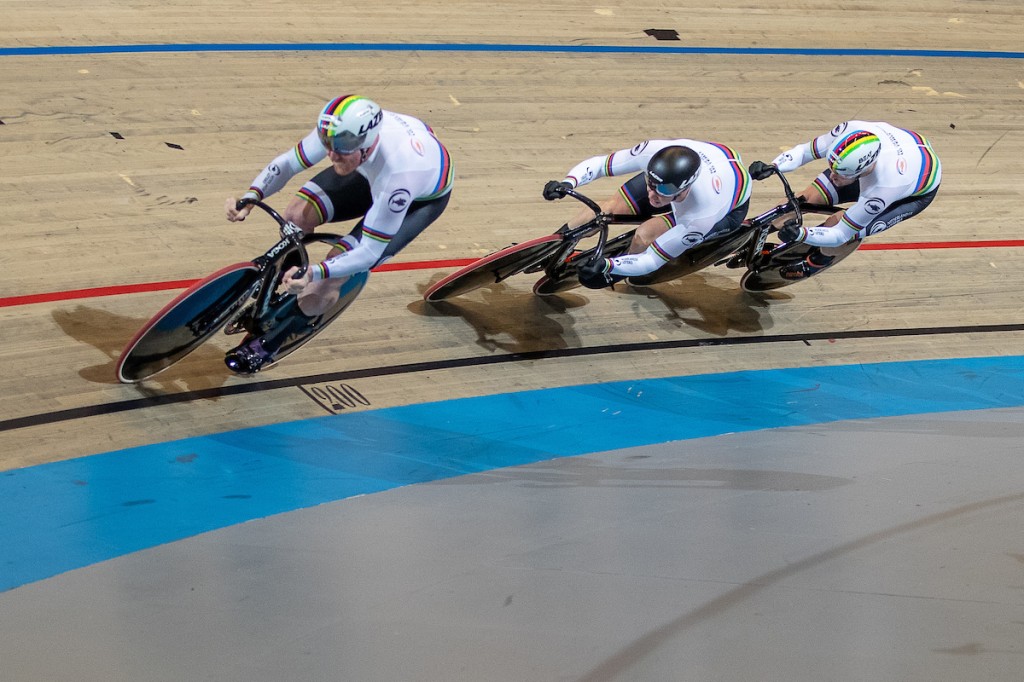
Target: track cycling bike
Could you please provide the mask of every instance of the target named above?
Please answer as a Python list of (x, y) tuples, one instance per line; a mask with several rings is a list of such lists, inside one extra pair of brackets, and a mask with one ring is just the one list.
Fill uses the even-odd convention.
[(136, 383), (151, 377), (177, 363), (221, 330), (228, 334), (244, 334), (242, 342), (225, 353), (225, 365), (236, 374), (249, 375), (270, 366), (301, 347), (320, 332), (355, 300), (365, 285), (369, 272), (356, 273), (342, 282), (338, 301), (328, 310), (315, 318), (303, 332), (291, 335), (264, 366), (256, 366), (248, 362), (242, 349), (252, 339), (266, 333), (296, 308), (295, 295), (276, 292), (284, 272), (294, 266), (299, 266), (298, 277), (309, 267), (308, 247), (318, 242), (332, 248), (341, 238), (338, 234), (324, 233), (304, 234), (299, 227), (286, 220), (262, 201), (247, 198), (238, 201), (238, 209), (252, 203), (268, 214), (279, 224), (280, 240), (261, 255), (251, 260), (227, 266), (194, 283), (165, 306), (142, 327), (125, 346), (116, 364), (116, 376), (123, 383)]
[(741, 279), (741, 287), (746, 291), (754, 293), (772, 290), (800, 282), (804, 279), (786, 277), (786, 271), (800, 264), (816, 249), (830, 259), (826, 267), (830, 267), (855, 251), (863, 243), (859, 239), (835, 248), (817, 247), (800, 242), (775, 244), (767, 241), (770, 235), (787, 226), (802, 227), (805, 214), (812, 213), (830, 215), (837, 210), (835, 206), (811, 204), (796, 196), (784, 174), (774, 165), (756, 161), (751, 164), (749, 171), (752, 178), (761, 181), (773, 175), (780, 180), (786, 197), (786, 201), (747, 221), (752, 229), (749, 242), (733, 256), (717, 263), (732, 268), (746, 268)]
[[(439, 302), (451, 297), (468, 293), (480, 287), (498, 283), (516, 274), (542, 273), (532, 289), (537, 296), (552, 296), (580, 286), (576, 275), (580, 264), (604, 257), (614, 257), (627, 252), (635, 231), (635, 227), (612, 237), (607, 237), (611, 225), (637, 225), (645, 219), (638, 216), (604, 213), (596, 202), (574, 189), (567, 189), (565, 194), (581, 202), (594, 212), (594, 217), (582, 225), (513, 245), (492, 253), (441, 279), (425, 291), (424, 299), (429, 302)], [(734, 253), (748, 242), (753, 231), (749, 225), (708, 239), (648, 276), (628, 278), (628, 283), (644, 286), (678, 278), (704, 268)], [(578, 249), (579, 241), (595, 235), (598, 239), (596, 245), (587, 249)]]
[[(566, 194), (581, 202), (594, 212), (594, 217), (582, 225), (515, 244), (490, 254), (441, 279), (423, 292), (426, 302), (439, 302), (451, 297), (462, 295), (484, 286), (499, 283), (514, 275), (542, 273), (532, 289), (535, 294), (541, 296), (554, 295), (578, 286), (576, 275), (578, 265), (590, 259), (622, 253), (628, 248), (635, 228), (608, 239), (608, 233), (610, 224), (637, 224), (641, 221), (635, 216), (605, 214), (596, 202), (573, 189), (568, 189)], [(597, 235), (597, 244), (589, 249), (576, 249), (579, 241)]]
[[(424, 300), (434, 303), (465, 294), (484, 286), (496, 284), (515, 275), (542, 273), (533, 286), (533, 293), (540, 296), (552, 296), (579, 286), (577, 275), (578, 265), (592, 259), (622, 255), (629, 247), (636, 227), (609, 238), (609, 226), (641, 223), (639, 216), (604, 214), (597, 203), (574, 189), (565, 192), (592, 210), (595, 216), (579, 227), (561, 230), (498, 250), (442, 278), (424, 292)], [(794, 195), (785, 177), (775, 166), (756, 161), (750, 165), (751, 176), (758, 181), (776, 175), (782, 183), (786, 198), (785, 202), (754, 218), (746, 220), (737, 228), (718, 234), (712, 233), (701, 243), (649, 274), (626, 278), (628, 284), (640, 287), (671, 281), (714, 265), (747, 269), (741, 279), (741, 287), (750, 292), (766, 291), (800, 281), (785, 278), (781, 271), (785, 267), (800, 263), (813, 247), (800, 244), (768, 244), (768, 235), (787, 225), (800, 226), (806, 212), (831, 213), (835, 208), (807, 204)], [(588, 249), (578, 249), (579, 241), (595, 235), (599, 236), (597, 245)], [(792, 213), (782, 225), (775, 224)]]

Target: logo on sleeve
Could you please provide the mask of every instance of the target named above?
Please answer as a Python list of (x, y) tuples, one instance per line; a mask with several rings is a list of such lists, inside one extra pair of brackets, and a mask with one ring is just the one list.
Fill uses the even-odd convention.
[(888, 229), (891, 225), (884, 221), (877, 221), (868, 227), (867, 231), (867, 235), (874, 235), (884, 231)]
[(423, 144), (417, 138), (413, 138), (409, 141), (415, 153), (422, 157), (425, 155), (425, 150)]
[(632, 148), (630, 152), (631, 155), (635, 156), (639, 155), (645, 150), (649, 143), (649, 141), (645, 140)]
[(390, 210), (395, 213), (401, 213), (406, 210), (411, 201), (411, 194), (408, 190), (402, 189), (398, 189), (392, 193), (388, 201), (388, 205)]
[(880, 198), (874, 197), (866, 200), (864, 207), (866, 212), (871, 215), (876, 215), (882, 212), (886, 206), (885, 201)]
[(836, 126), (832, 131), (832, 137), (838, 137), (844, 133), (848, 126), (850, 122), (843, 122)]
[(721, 178), (717, 174), (712, 177), (712, 188), (716, 194), (720, 194), (722, 190), (723, 184)]

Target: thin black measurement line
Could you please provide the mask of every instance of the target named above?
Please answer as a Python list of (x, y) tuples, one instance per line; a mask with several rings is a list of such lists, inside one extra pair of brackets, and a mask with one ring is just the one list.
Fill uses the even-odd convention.
[(167, 405), (302, 386), (306, 384), (328, 383), (367, 378), (540, 360), (660, 350), (749, 345), (830, 340), (1011, 332), (1024, 332), (1024, 323), (1012, 324), (939, 327), (786, 334), (773, 336), (756, 336), (656, 341), (525, 352), (506, 355), (462, 358), (341, 371), (283, 379), (247, 382), (242, 384), (160, 395), (44, 413), (0, 421), (0, 432)]

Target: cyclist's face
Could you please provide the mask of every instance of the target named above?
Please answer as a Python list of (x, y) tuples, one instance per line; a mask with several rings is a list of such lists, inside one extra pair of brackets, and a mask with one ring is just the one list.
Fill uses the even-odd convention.
[(364, 158), (365, 150), (359, 150), (349, 153), (340, 153), (332, 150), (328, 150), (328, 156), (336, 172), (340, 175), (347, 175), (355, 171), (361, 164)]
[(843, 176), (833, 171), (831, 173), (831, 182), (838, 188), (849, 186), (856, 182), (861, 178), (871, 173), (875, 166), (874, 162), (870, 164), (862, 171), (856, 175), (847, 177), (848, 176)]
[(647, 187), (649, 203), (655, 208), (660, 208), (668, 205), (672, 202), (680, 199), (685, 196), (689, 189), (689, 188), (680, 192), (673, 196), (666, 196), (659, 193), (649, 185)]
[(838, 188), (846, 187), (858, 181), (860, 176), (843, 176), (833, 172), (831, 179), (833, 184)]

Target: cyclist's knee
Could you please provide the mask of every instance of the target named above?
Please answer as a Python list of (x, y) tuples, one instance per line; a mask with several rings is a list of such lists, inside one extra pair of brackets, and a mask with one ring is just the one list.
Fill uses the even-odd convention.
[(347, 278), (327, 279), (311, 283), (299, 297), (298, 304), (301, 311), (308, 316), (321, 315), (334, 306), (340, 296), (340, 288)]

